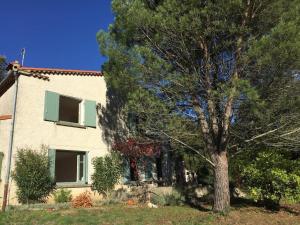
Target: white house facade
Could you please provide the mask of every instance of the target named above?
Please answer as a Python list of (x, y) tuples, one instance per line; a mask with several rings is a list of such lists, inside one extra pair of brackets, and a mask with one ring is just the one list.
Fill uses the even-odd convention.
[[(51, 174), (55, 176), (57, 187), (61, 187), (70, 188), (74, 195), (90, 189), (91, 179), (91, 174), (93, 174), (92, 159), (98, 156), (102, 156), (108, 153), (109, 147), (102, 138), (102, 130), (98, 122), (97, 112), (96, 108), (97, 104), (106, 105), (106, 85), (101, 72), (95, 71), (71, 70), (40, 68), (20, 67), (19, 63), (15, 63), (10, 65), (13, 72), (4, 80), (0, 84), (0, 161), (1, 171), (0, 191), (1, 203), (3, 198), (5, 178), (9, 160), (10, 140), (12, 144), (11, 171), (13, 171), (15, 158), (18, 149), (25, 148), (40, 150), (42, 145), (46, 146), (51, 164)], [(9, 183), (8, 204), (17, 204), (16, 189), (14, 182), (10, 178)], [(17, 87), (17, 94), (15, 112), (13, 111), (14, 107), (16, 89)], [(14, 119), (14, 131), (11, 133)], [(14, 136), (11, 140), (11, 134)]]

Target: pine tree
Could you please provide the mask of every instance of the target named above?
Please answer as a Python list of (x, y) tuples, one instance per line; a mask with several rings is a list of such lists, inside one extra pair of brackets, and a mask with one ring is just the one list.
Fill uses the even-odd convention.
[[(140, 123), (144, 125), (144, 133), (153, 133), (172, 138), (168, 132), (176, 130), (174, 139), (194, 150), (212, 166), (214, 171), (214, 211), (225, 211), (229, 209), (230, 201), (228, 167), (228, 144), (230, 137), (231, 125), (235, 122), (240, 104), (246, 99), (256, 101), (259, 97), (256, 89), (260, 84), (255, 81), (268, 79), (262, 74), (256, 72), (270, 60), (260, 61), (254, 57), (259, 56), (263, 60), (260, 45), (268, 45), (279, 51), (270, 55), (272, 61), (293, 47), (283, 45), (281, 49), (276, 46), (270, 46), (274, 39), (279, 43), (286, 43), (281, 32), (285, 31), (279, 27), (285, 22), (290, 25), (291, 37), (299, 40), (299, 26), (290, 19), (282, 19), (291, 11), (299, 20), (299, 0), (291, 1), (275, 0), (238, 0), (232, 1), (222, 0), (218, 1), (208, 0), (187, 0), (183, 1), (175, 0), (130, 0), (126, 1), (114, 0), (112, 4), (115, 15), (115, 21), (109, 28), (109, 32), (99, 31), (98, 38), (102, 53), (108, 57), (108, 61), (103, 68), (108, 86), (121, 95), (127, 108), (136, 112), (140, 118)], [(200, 140), (189, 145), (179, 139), (185, 138), (184, 132), (191, 130)], [(282, 65), (281, 72), (289, 70), (290, 63), (287, 59), (286, 65)], [(202, 153), (190, 145), (195, 144), (205, 147)], [(300, 51), (297, 47), (291, 56), (285, 58), (298, 57)], [(185, 139), (191, 142), (191, 137)]]

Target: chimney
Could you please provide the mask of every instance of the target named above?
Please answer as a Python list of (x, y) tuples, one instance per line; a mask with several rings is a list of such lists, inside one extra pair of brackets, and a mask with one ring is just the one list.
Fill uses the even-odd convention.
[(17, 61), (12, 62), (13, 67), (11, 68), (15, 71), (19, 71), (18, 70), (21, 66), (19, 62), (16, 60)]
[(11, 70), (15, 71), (19, 71), (18, 70), (21, 66), (19, 62), (16, 60), (8, 64), (7, 68), (6, 69), (7, 71)]

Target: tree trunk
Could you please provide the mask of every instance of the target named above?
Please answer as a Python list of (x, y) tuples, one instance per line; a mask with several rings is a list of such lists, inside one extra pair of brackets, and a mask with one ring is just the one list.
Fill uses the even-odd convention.
[(217, 152), (213, 153), (212, 157), (215, 165), (214, 172), (214, 203), (213, 210), (216, 212), (225, 212), (229, 210), (230, 204), (230, 195), (229, 186), (228, 165), (228, 161), (226, 151), (222, 151), (219, 153)]

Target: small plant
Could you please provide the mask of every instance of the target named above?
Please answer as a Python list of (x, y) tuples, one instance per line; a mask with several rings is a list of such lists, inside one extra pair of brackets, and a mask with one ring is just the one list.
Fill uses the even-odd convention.
[(72, 199), (71, 190), (70, 190), (61, 189), (57, 191), (53, 194), (55, 202), (57, 203), (61, 203), (70, 202)]
[(23, 149), (19, 149), (16, 156), (15, 168), (13, 172), (12, 176), (15, 181), (18, 188), (17, 193), (18, 201), (21, 203), (27, 203), (44, 202), (49, 195), (53, 192), (55, 188), (55, 184), (50, 174), (48, 157), (46, 153), (46, 149), (43, 145), (41, 150)]
[(183, 195), (182, 195), (177, 191), (172, 191), (172, 193), (164, 195), (165, 201), (167, 206), (176, 206), (183, 205), (185, 201), (185, 199)]
[(130, 199), (127, 201), (127, 205), (132, 206), (132, 205), (136, 205), (137, 204), (136, 201), (132, 200), (134, 199)]
[(130, 193), (125, 189), (121, 188), (114, 190), (108, 194), (105, 198), (101, 200), (101, 205), (109, 205), (122, 203), (126, 202), (132, 197)]
[(109, 193), (113, 190), (114, 186), (118, 183), (121, 177), (122, 173), (122, 164), (117, 154), (113, 154), (111, 155), (107, 155), (103, 157), (98, 157), (93, 159), (93, 164), (95, 171), (93, 175), (92, 176), (92, 188), (98, 192), (100, 194), (104, 194), (106, 198), (107, 197)]
[(163, 206), (167, 205), (164, 196), (159, 195), (155, 194), (154, 193), (151, 197), (151, 202), (156, 205)]
[(184, 205), (185, 200), (184, 196), (177, 191), (172, 191), (171, 193), (162, 195), (158, 195), (156, 194), (152, 195), (151, 200), (151, 202), (157, 205), (166, 206), (179, 206)]
[(72, 207), (77, 208), (89, 208), (93, 206), (92, 200), (91, 197), (90, 192), (86, 191), (87, 192), (82, 193), (74, 198), (72, 201)]

